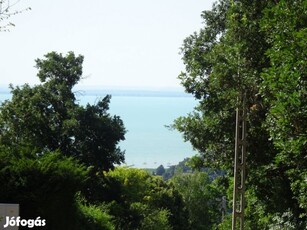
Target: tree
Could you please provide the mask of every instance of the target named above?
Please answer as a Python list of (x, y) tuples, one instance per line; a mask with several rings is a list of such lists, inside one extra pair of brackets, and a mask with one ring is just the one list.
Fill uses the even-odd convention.
[(221, 220), (221, 204), (222, 192), (209, 178), (208, 174), (204, 172), (197, 172), (193, 173), (180, 173), (175, 175), (171, 180), (171, 182), (180, 193), (183, 197), (185, 204), (187, 207), (189, 215), (189, 229), (197, 230), (206, 229), (213, 229)]
[(38, 74), (41, 84), (32, 87), (26, 84), (21, 87), (16, 87), (10, 86), (12, 95), (12, 99), (4, 102), (0, 109), (0, 144), (15, 149), (22, 147), (32, 148), (34, 154), (38, 153), (43, 155), (47, 151), (59, 151), (66, 156), (72, 156), (78, 159), (87, 166), (93, 166), (95, 170), (107, 170), (113, 167), (114, 164), (119, 164), (124, 161), (124, 153), (117, 146), (118, 142), (124, 139), (125, 129), (122, 120), (117, 116), (111, 116), (108, 112), (111, 97), (107, 96), (93, 105), (82, 106), (77, 103), (72, 89), (82, 77), (82, 68), (83, 56), (76, 56), (71, 52), (66, 56), (52, 52), (45, 55), (45, 59), (36, 59), (36, 66), (38, 69)]
[(242, 1), (221, 0), (213, 6), (212, 10), (203, 12), (202, 16), (205, 22), (204, 28), (185, 39), (181, 50), (186, 70), (179, 76), (186, 91), (193, 94), (199, 101), (198, 107), (189, 116), (178, 118), (174, 125), (184, 136), (200, 153), (203, 164), (211, 168), (224, 169), (232, 176), (235, 117), (235, 110), (238, 106), (242, 106), (240, 99), (245, 98), (245, 105), (248, 110), (248, 137), (247, 196), (249, 196), (246, 220), (253, 224), (253, 229), (264, 229), (269, 223), (275, 214), (285, 213), (291, 210), (298, 229), (304, 227), (306, 207), (306, 200), (302, 194), (306, 194), (306, 146), (307, 142), (305, 122), (306, 118), (306, 72), (304, 66), (306, 58), (306, 14), (302, 12), (306, 7), (306, 1), (296, 1), (292, 3), (285, 1)]
[(290, 182), (291, 190), (294, 194), (294, 198), (297, 202), (298, 206), (291, 210), (295, 217), (304, 210), (305, 214), (303, 215), (307, 221), (307, 201), (306, 197), (307, 191), (307, 185), (306, 181), (307, 175), (307, 126), (306, 122), (307, 118), (307, 72), (306, 67), (307, 61), (307, 30), (306, 1), (299, 0), (292, 3), (287, 1), (282, 1), (270, 8), (266, 9), (261, 23), (262, 29), (266, 34), (267, 41), (271, 46), (266, 53), (270, 60), (270, 66), (263, 71), (261, 89), (262, 94), (265, 95), (266, 101), (270, 105), (265, 124), (272, 140), (278, 151), (275, 157), (275, 163), (283, 172)]
[(165, 169), (163, 165), (160, 165), (156, 170), (156, 175), (161, 176), (165, 173)]
[(115, 229), (110, 218), (102, 204), (97, 193), (105, 193), (102, 170), (109, 170), (124, 160), (124, 154), (117, 146), (118, 142), (124, 139), (125, 130), (122, 120), (117, 116), (111, 116), (108, 112), (111, 97), (107, 95), (96, 104), (83, 106), (79, 105), (72, 90), (82, 76), (82, 68), (83, 56), (76, 56), (71, 52), (65, 56), (52, 52), (45, 55), (45, 59), (37, 59), (38, 76), (42, 84), (31, 87), (27, 84), (20, 87), (10, 86), (13, 99), (4, 101), (0, 108), (0, 181), (3, 185), (0, 190), (1, 202), (15, 202), (21, 204), (21, 214), (23, 218), (34, 219), (38, 216), (45, 218), (48, 223), (47, 229)]
[(109, 180), (116, 184), (117, 190), (117, 197), (113, 197), (112, 200), (107, 201), (109, 212), (115, 219), (116, 229), (159, 229), (163, 230), (174, 229), (187, 229), (187, 214), (181, 197), (177, 190), (171, 185), (166, 184), (161, 177), (152, 176), (147, 172), (140, 169), (120, 167), (116, 167), (114, 170), (104, 173), (104, 176)]

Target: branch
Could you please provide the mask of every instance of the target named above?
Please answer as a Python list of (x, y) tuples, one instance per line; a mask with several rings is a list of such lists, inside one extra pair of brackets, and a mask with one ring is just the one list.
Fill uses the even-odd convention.
[[(1, 22), (8, 19), (12, 16), (19, 14), (25, 11), (31, 10), (31, 8), (29, 7), (25, 9), (21, 10), (14, 10), (13, 12), (13, 7), (21, 1), (19, 0), (14, 1), (16, 2), (11, 3), (10, 0), (0, 0), (0, 22)], [(16, 25), (11, 22), (9, 22), (2, 26), (0, 24), (0, 32), (2, 31), (6, 32), (9, 31), (9, 27), (15, 26)]]

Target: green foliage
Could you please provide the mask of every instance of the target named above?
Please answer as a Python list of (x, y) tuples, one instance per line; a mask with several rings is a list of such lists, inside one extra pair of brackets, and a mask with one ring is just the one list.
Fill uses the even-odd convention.
[(185, 39), (181, 50), (186, 70), (179, 76), (187, 92), (191, 93), (199, 100), (199, 104), (193, 112), (186, 117), (181, 117), (176, 120), (174, 125), (184, 136), (200, 153), (200, 157), (192, 160), (192, 164), (196, 169), (203, 165), (212, 168), (223, 169), (231, 176), (233, 164), (235, 116), (235, 109), (242, 106), (242, 97), (245, 97), (245, 106), (248, 111), (247, 120), (248, 124), (247, 167), (247, 207), (246, 220), (252, 229), (264, 229), (274, 222), (274, 217), (282, 217), (284, 213), (291, 213), (294, 225), (297, 229), (303, 229), (306, 222), (306, 187), (307, 151), (306, 120), (307, 116), (306, 71), (306, 6), (306, 1), (243, 1), (219, 0), (210, 11), (203, 12), (204, 28)]
[[(186, 71), (179, 76), (187, 91), (195, 95), (200, 101), (199, 106), (189, 116), (178, 118), (175, 122), (175, 126), (184, 136), (203, 156), (205, 166), (228, 170), (232, 169), (232, 164), (235, 114), (235, 109), (238, 104), (237, 99), (240, 93), (244, 90), (247, 100), (247, 108), (262, 104), (262, 98), (258, 95), (259, 81), (259, 74), (266, 63), (264, 55), (266, 44), (261, 35), (251, 28), (258, 29), (259, 25), (254, 25), (259, 19), (257, 12), (261, 11), (262, 3), (254, 3), (252, 8), (249, 3), (230, 5), (229, 1), (221, 1), (211, 10), (202, 14), (206, 27), (200, 30), (200, 32), (192, 35), (185, 40), (182, 49), (183, 60), (186, 66)], [(249, 141), (253, 158), (265, 158), (267, 150), (272, 148), (269, 141), (265, 141), (268, 134), (261, 127), (261, 120), (265, 119), (265, 110), (264, 108), (250, 115), (250, 140), (263, 140), (261, 149), (257, 142)], [(233, 14), (240, 18), (244, 17), (248, 19), (245, 24), (240, 25), (232, 18)], [(192, 60), (197, 63), (196, 67), (189, 62)], [(253, 55), (250, 59), (245, 57)], [(217, 21), (212, 23), (213, 18)]]
[(169, 230), (173, 229), (169, 223), (168, 219), (169, 213), (167, 210), (154, 210), (153, 213), (145, 217), (141, 224), (140, 230), (153, 230), (158, 229), (165, 230)]
[(189, 158), (185, 158), (184, 160), (180, 162), (176, 165), (173, 165), (166, 169), (165, 173), (163, 174), (163, 178), (164, 180), (168, 180), (172, 178), (177, 172), (192, 172), (192, 168), (187, 165), (190, 159)]
[[(306, 50), (307, 46), (307, 23), (306, 10), (307, 6), (306, 1), (299, 0), (292, 3), (285, 1), (281, 1), (273, 7), (266, 10), (262, 22), (262, 30), (266, 32), (268, 42), (272, 47), (265, 52), (270, 59), (271, 66), (265, 69), (262, 75), (263, 81), (261, 87), (262, 93), (266, 96), (266, 100), (270, 105), (269, 111), (265, 124), (270, 133), (270, 137), (274, 144), (278, 150), (274, 160), (275, 165), (282, 170), (289, 181), (291, 189), (299, 207), (290, 210), (297, 219), (298, 212), (306, 220), (306, 214), (302, 213), (301, 209), (307, 212), (306, 191), (307, 160), (306, 156), (307, 150), (307, 128), (306, 124), (307, 114), (307, 96), (306, 61), (307, 54)], [(289, 211), (283, 210), (284, 214)]]
[(16, 156), (16, 153), (8, 151), (1, 151), (0, 176), (0, 182), (2, 185), (0, 189), (0, 203), (16, 203), (20, 204), (22, 218), (27, 219), (34, 219), (39, 216), (46, 220), (48, 229), (77, 229), (74, 223), (76, 210), (75, 205), (75, 195), (84, 185), (87, 178), (87, 172), (83, 166), (71, 158), (65, 157), (58, 153), (47, 153), (40, 157), (34, 156), (30, 157)]
[(273, 220), (271, 224), (269, 225), (269, 229), (272, 230), (277, 229), (281, 229), (294, 230), (300, 228), (301, 230), (303, 226), (299, 227), (294, 221), (293, 217), (293, 213), (292, 212), (288, 210), (288, 211), (283, 213), (280, 215), (276, 214), (272, 219)]
[(131, 203), (131, 209), (138, 213), (141, 213), (143, 217), (138, 228), (135, 229), (142, 230), (153, 230), (158, 229), (165, 230), (169, 230), (173, 229), (169, 223), (169, 216), (170, 214), (168, 210), (164, 209), (153, 209), (144, 204), (135, 202), (137, 203)]
[[(47, 220), (47, 229), (115, 229), (110, 220), (110, 216), (101, 208), (102, 196), (112, 200), (112, 195), (107, 193), (116, 190), (116, 185), (104, 180), (101, 171), (110, 169), (124, 161), (124, 153), (117, 146), (120, 140), (124, 140), (125, 129), (122, 120), (117, 116), (111, 116), (108, 112), (111, 97), (107, 96), (100, 100), (94, 105), (80, 106), (76, 101), (73, 88), (82, 77), (82, 68), (83, 56), (76, 56), (70, 51), (66, 56), (52, 52), (45, 55), (45, 59), (36, 59), (36, 65), (41, 83), (32, 87), (27, 84), (20, 87), (10, 86), (13, 99), (4, 101), (0, 108), (0, 183), (4, 185), (0, 189), (0, 202), (20, 204), (22, 218), (29, 219), (35, 219), (38, 215)], [(75, 195), (81, 191), (88, 201), (76, 200)], [(107, 189), (110, 184), (114, 186), (113, 190)]]
[[(124, 140), (125, 129), (122, 120), (117, 116), (111, 116), (108, 112), (111, 96), (106, 96), (94, 105), (79, 106), (72, 90), (82, 77), (83, 56), (76, 56), (71, 52), (64, 56), (51, 51), (44, 59), (36, 59), (36, 65), (41, 83), (32, 87), (27, 84), (20, 87), (10, 86), (13, 98), (4, 102), (0, 109), (0, 202), (20, 203), (22, 218), (34, 218), (38, 216), (47, 219), (48, 229), (216, 229), (231, 229), (230, 201), (222, 211), (220, 202), (226, 197), (231, 201), (235, 122), (235, 108), (243, 106), (241, 98), (247, 109), (248, 130), (245, 229), (306, 229), (307, 217), (307, 157), (307, 110), (306, 47), (307, 43), (306, 16), (307, 2), (303, 0), (288, 1), (284, 0), (277, 1), (219, 0), (211, 10), (203, 12), (204, 28), (185, 39), (181, 51), (185, 69), (179, 76), (184, 87), (199, 100), (199, 105), (186, 117), (177, 118), (174, 125), (200, 154), (166, 170), (162, 167), (157, 168), (157, 174), (169, 179), (168, 183), (141, 170), (113, 166), (124, 161), (124, 153), (117, 146), (120, 140)], [(200, 172), (205, 169), (212, 168), (214, 173)], [(3, 15), (0, 11), (0, 20)]]
[(144, 191), (148, 190), (149, 185), (151, 178), (151, 176), (146, 172), (145, 171), (134, 168), (117, 167), (113, 170), (108, 172), (105, 172), (105, 176), (110, 177), (115, 179), (121, 183), (122, 199), (126, 202), (136, 202), (143, 199), (144, 193)]
[(69, 95), (70, 91), (74, 85), (76, 85), (81, 78), (82, 74), (82, 65), (84, 57), (80, 56), (76, 57), (73, 52), (69, 52), (67, 56), (63, 57), (60, 53), (60, 55), (55, 52), (52, 52), (45, 55), (45, 59), (36, 59), (36, 68), (39, 70), (37, 75), (42, 83), (47, 83), (45, 84), (60, 95), (60, 90), (58, 89), (64, 90), (68, 90), (67, 92)]
[(44, 59), (37, 59), (38, 76), (42, 83), (32, 87), (26, 84), (21, 87), (15, 87), (11, 86), (12, 99), (4, 102), (1, 107), (0, 114), (0, 144), (8, 146), (11, 148), (19, 149), (20, 147), (33, 149), (42, 154), (47, 151), (54, 151), (59, 150), (63, 155), (75, 157), (88, 166), (94, 166), (96, 170), (100, 169), (107, 170), (124, 161), (124, 154), (117, 146), (118, 142), (124, 139), (125, 129), (122, 120), (117, 116), (111, 116), (108, 112), (111, 97), (107, 96), (99, 101), (94, 105), (81, 106), (77, 103), (72, 89), (82, 76), (82, 68), (83, 56), (76, 56), (71, 52), (65, 56), (52, 52), (46, 55)]
[[(207, 173), (203, 172), (196, 172), (192, 174), (188, 173), (176, 174), (171, 180), (175, 187), (180, 193), (183, 197), (184, 201), (189, 213), (189, 225), (190, 229), (214, 229), (212, 228), (221, 221), (222, 215), (222, 201), (223, 191), (218, 185), (217, 180), (213, 182), (210, 179)], [(228, 210), (223, 210), (225, 215)]]
[(199, 171), (203, 168), (204, 164), (203, 159), (200, 158), (202, 157), (195, 155), (194, 156), (190, 158), (188, 162), (186, 163), (188, 167), (189, 166), (193, 169)]
[(227, 230), (232, 229), (232, 215), (230, 214), (226, 216), (222, 223), (220, 223), (217, 227), (218, 230)]
[(115, 230), (114, 226), (111, 221), (111, 216), (110, 216), (106, 213), (106, 209), (104, 206), (100, 205), (101, 206), (90, 205), (86, 204), (86, 201), (80, 197), (80, 193), (77, 197), (77, 199), (76, 203), (78, 210), (78, 229), (83, 230)]
[(187, 223), (186, 214), (181, 197), (173, 187), (163, 182), (162, 178), (149, 175), (146, 171), (134, 168), (116, 167), (113, 171), (105, 172), (104, 175), (107, 179), (117, 183), (119, 196), (114, 200), (108, 203), (109, 212), (115, 219), (116, 229), (155, 229), (155, 227), (160, 226), (160, 229), (186, 229)]

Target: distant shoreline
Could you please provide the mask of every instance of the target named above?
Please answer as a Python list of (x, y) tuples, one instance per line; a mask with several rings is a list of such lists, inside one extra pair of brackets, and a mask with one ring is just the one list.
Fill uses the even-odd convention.
[(100, 96), (104, 95), (119, 96), (123, 96), (142, 97), (192, 97), (192, 96), (186, 93), (178, 91), (169, 91), (141, 90), (114, 90), (110, 89), (92, 90), (88, 90), (84, 89), (82, 90), (77, 90), (73, 91), (77, 94), (80, 94), (80, 96)]
[[(193, 97), (192, 95), (185, 92), (180, 88), (144, 88), (146, 89), (138, 88), (123, 88), (125, 87), (119, 88), (114, 88), (100, 87), (102, 88), (96, 87), (97, 88), (89, 87), (77, 87), (73, 89), (73, 91), (77, 96), (77, 97), (88, 96), (96, 96), (98, 97), (107, 95), (116, 96), (121, 96), (144, 97)], [(10, 90), (8, 87), (0, 86), (0, 94), (10, 94)]]

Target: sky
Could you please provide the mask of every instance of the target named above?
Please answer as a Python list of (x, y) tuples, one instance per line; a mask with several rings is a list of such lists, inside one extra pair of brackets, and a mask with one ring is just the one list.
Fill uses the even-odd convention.
[(177, 77), (184, 68), (179, 52), (184, 39), (195, 31), (204, 26), (201, 16), (202, 10), (210, 10), (214, 1), (210, 0), (95, 0), (20, 0), (14, 9), (21, 10), (31, 6), (31, 10), (16, 15), (8, 19), (17, 26), (10, 28), (10, 32), (0, 32), (0, 43), (1, 47), (0, 56), (1, 69), (0, 86), (6, 86), (10, 83), (17, 85), (26, 83), (33, 84), (39, 83), (34, 59), (41, 58), (48, 52), (55, 51), (64, 55), (69, 51), (73, 51), (77, 55), (84, 55), (83, 72), (84, 79), (80, 82), (81, 86), (136, 88), (180, 88), (180, 82)]

